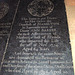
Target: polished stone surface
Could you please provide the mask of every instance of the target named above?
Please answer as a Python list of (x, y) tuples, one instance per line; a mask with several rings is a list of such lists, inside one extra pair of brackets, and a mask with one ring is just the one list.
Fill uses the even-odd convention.
[[(0, 50), (2, 51), (0, 52), (4, 52), (3, 55), (1, 66), (1, 70), (0, 74), (3, 75), (74, 75), (73, 66), (71, 51), (70, 41), (69, 36), (67, 20), (66, 14), (65, 10), (66, 11), (64, 3), (64, 0), (51, 0), (54, 5), (54, 9), (51, 13), (46, 16), (42, 16), (40, 17), (32, 15), (28, 12), (28, 5), (34, 0), (17, 0), (16, 3), (17, 3), (15, 8), (16, 10), (13, 9), (15, 12), (13, 19), (9, 16), (7, 16), (11, 18), (11, 19), (12, 24), (9, 31), (10, 31), (9, 35), (8, 35), (6, 47), (1, 48), (1, 49), (6, 48), (5, 49), (4, 51)], [(0, 20), (2, 22), (6, 21), (4, 17), (3, 16), (4, 20)], [(45, 8), (45, 6), (42, 6), (41, 9)], [(11, 20), (8, 18), (7, 17), (7, 21)], [(6, 26), (10, 25), (10, 22), (8, 25), (8, 22)], [(1, 32), (3, 34), (4, 32), (5, 30)], [(3, 37), (0, 37), (0, 39), (3, 39)], [(8, 0), (9, 4), (11, 3)], [(1, 23), (2, 27), (3, 26), (2, 24), (4, 23)], [(46, 0), (41, 0), (44, 1)]]

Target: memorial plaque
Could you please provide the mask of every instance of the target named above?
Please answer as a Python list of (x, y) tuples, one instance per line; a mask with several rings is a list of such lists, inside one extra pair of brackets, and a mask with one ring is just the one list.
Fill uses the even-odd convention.
[(18, 3), (18, 0), (12, 1), (14, 0), (0, 0), (0, 64), (1, 66), (1, 62), (3, 59), (2, 60), (5, 50), (4, 52), (5, 48), (6, 46), (7, 48), (7, 40), (9, 40), (8, 36), (9, 37), (10, 36), (10, 32), (12, 27), (13, 21), (14, 23), (14, 18), (16, 14), (17, 7)]
[[(1, 63), (0, 71), (0, 75), (74, 75), (73, 64), (72, 56), (71, 51), (70, 41), (69, 37), (68, 26), (67, 22), (66, 11), (64, 3), (64, 0), (19, 0), (17, 7), (16, 13), (14, 19), (11, 30), (10, 36), (6, 46), (7, 46), (4, 52), (4, 54)], [(8, 12), (5, 14), (4, 14), (5, 16)]]

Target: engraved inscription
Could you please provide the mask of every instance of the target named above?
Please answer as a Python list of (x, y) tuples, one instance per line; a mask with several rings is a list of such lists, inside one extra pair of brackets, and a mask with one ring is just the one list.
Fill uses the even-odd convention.
[[(66, 54), (65, 53), (60, 51), (62, 49), (58, 49), (60, 48), (59, 42), (61, 38), (56, 32), (57, 32), (55, 27), (59, 27), (60, 25), (60, 24), (57, 18), (53, 17), (37, 18), (29, 18), (21, 17), (20, 21), (18, 25), (19, 30), (18, 31), (16, 35), (15, 34), (15, 39), (18, 40), (19, 46), (19, 48), (15, 48), (11, 49), (13, 50), (10, 56), (9, 55), (7, 60), (4, 60), (3, 68), (5, 68), (5, 73), (17, 73), (21, 75), (21, 74), (30, 75), (57, 75), (64, 74), (68, 75), (69, 74), (68, 71), (69, 69), (73, 69), (73, 66), (71, 61), (69, 60), (68, 62), (67, 58), (65, 61)], [(14, 46), (16, 42), (14, 41), (12, 42), (14, 43), (13, 46)], [(9, 52), (5, 53), (8, 54), (9, 54)], [(55, 21), (56, 20), (58, 21)]]
[[(12, 27), (11, 28), (11, 34), (7, 43), (7, 45), (8, 45), (6, 49), (4, 58), (3, 62), (1, 66), (1, 70), (0, 75), (74, 75), (73, 72), (73, 64), (71, 55), (71, 51), (69, 42), (68, 30), (66, 22), (66, 16), (64, 6), (64, 1), (62, 0), (55, 0), (57, 1), (52, 0), (52, 2), (49, 0), (21, 0), (18, 6), (19, 6), (15, 16), (15, 19)], [(7, 24), (6, 28), (10, 27), (11, 24), (5, 23)], [(3, 23), (0, 24), (3, 28), (5, 27)], [(3, 32), (1, 31), (0, 33), (2, 34), (6, 34), (3, 30)], [(51, 13), (52, 11), (54, 12), (52, 13)], [(30, 12), (31, 16), (29, 14)], [(53, 4), (54, 2), (54, 6)], [(54, 9), (54, 11), (52, 10)], [(55, 7), (55, 10), (54, 8)], [(59, 13), (61, 14), (58, 14)]]

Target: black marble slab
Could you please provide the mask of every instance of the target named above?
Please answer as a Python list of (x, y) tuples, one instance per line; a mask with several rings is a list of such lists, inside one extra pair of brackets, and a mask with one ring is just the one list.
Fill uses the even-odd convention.
[(0, 0), (0, 64), (1, 64), (4, 53), (7, 46), (7, 44), (10, 34), (12, 26), (14, 21), (14, 17), (15, 17), (18, 3), (19, 0), (13, 0), (15, 1), (11, 0)]
[(20, 0), (19, 3), (17, 12), (12, 28), (11, 33), (6, 50), (5, 54), (2, 56), (4, 56), (3, 61), (1, 65), (1, 68), (0, 75), (74, 75), (73, 64), (71, 50), (69, 35), (68, 28), (66, 12), (65, 6), (64, 4), (64, 0)]

